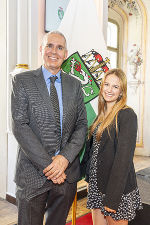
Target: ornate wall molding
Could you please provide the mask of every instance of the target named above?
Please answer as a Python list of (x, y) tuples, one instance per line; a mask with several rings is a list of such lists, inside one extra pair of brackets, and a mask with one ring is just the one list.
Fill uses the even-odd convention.
[[(146, 9), (142, 1), (141, 0), (137, 0), (136, 3), (140, 16), (136, 17), (137, 16), (130, 16), (128, 12), (125, 8), (126, 7), (121, 8), (117, 6), (116, 6), (111, 9), (120, 15), (123, 21), (124, 31), (124, 37), (125, 41), (123, 42), (124, 50), (123, 48), (122, 58), (123, 58), (122, 62), (122, 66), (121, 66), (126, 73), (128, 78), (128, 101), (129, 105), (133, 106), (138, 116), (138, 123), (139, 131), (138, 129), (137, 147), (144, 147), (143, 141), (144, 139), (143, 133), (144, 121), (144, 107), (145, 107), (144, 103), (145, 83), (144, 85), (145, 80), (146, 58), (146, 52), (147, 36), (146, 32), (147, 26), (147, 16)], [(136, 29), (133, 25), (133, 27), (130, 26), (131, 21), (133, 24), (133, 19), (135, 19), (135, 25), (137, 25), (137, 23), (139, 28), (138, 19), (139, 20), (141, 20), (141, 30), (137, 36), (140, 40), (140, 42), (138, 41), (142, 54), (143, 63), (138, 67), (133, 69), (137, 69), (135, 78), (131, 72), (131, 65), (129, 65), (128, 56), (128, 54), (130, 47), (129, 43), (135, 43), (130, 41), (133, 39), (134, 34), (134, 30), (132, 29)], [(130, 33), (133, 32), (132, 34)]]

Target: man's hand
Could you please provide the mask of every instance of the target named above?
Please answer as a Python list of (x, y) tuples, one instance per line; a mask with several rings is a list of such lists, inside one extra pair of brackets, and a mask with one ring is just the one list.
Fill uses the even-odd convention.
[(66, 174), (64, 172), (60, 177), (56, 179), (57, 178), (53, 178), (51, 179), (54, 184), (59, 184), (64, 183), (64, 182), (66, 178)]
[(47, 178), (48, 179), (54, 181), (52, 180), (57, 180), (64, 172), (68, 166), (69, 162), (68, 161), (65, 157), (61, 155), (56, 155), (58, 156), (55, 156), (52, 158), (53, 162), (47, 167), (43, 170), (43, 172)]

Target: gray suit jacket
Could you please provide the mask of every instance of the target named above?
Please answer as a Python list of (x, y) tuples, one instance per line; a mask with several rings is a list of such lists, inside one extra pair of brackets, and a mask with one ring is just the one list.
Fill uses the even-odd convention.
[[(55, 121), (54, 113), (52, 109), (48, 91), (46, 85), (41, 68), (33, 71), (28, 71), (24, 73), (16, 75), (13, 80), (13, 85), (11, 105), (12, 113), (12, 127), (13, 133), (19, 145), (15, 177), (15, 181), (17, 185), (17, 192), (20, 197), (28, 199), (36, 195), (39, 191), (44, 192), (43, 186), (46, 181), (46, 178), (43, 174), (43, 169), (47, 167), (51, 162), (56, 150), (60, 149), (60, 141), (58, 140), (57, 129)], [(87, 124), (86, 113), (81, 86), (80, 82), (74, 78), (66, 74), (61, 72), (62, 80), (63, 115), (62, 137), (60, 154), (67, 158), (69, 161), (69, 165), (65, 172), (67, 175), (67, 181), (71, 183), (78, 180), (80, 176), (79, 153), (84, 143), (87, 130)]]

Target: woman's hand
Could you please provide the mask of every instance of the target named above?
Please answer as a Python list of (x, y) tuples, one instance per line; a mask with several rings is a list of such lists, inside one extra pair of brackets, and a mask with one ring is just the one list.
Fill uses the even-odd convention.
[(107, 212), (116, 213), (116, 211), (105, 206), (104, 208)]

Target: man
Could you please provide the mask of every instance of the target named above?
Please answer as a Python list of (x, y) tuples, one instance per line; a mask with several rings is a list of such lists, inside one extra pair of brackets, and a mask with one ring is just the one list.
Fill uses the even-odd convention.
[[(15, 179), (17, 186), (16, 196), (18, 205), (18, 225), (42, 225), (44, 214), (45, 214), (46, 225), (64, 225), (71, 205), (73, 201), (76, 192), (77, 182), (80, 176), (79, 153), (84, 143), (87, 130), (87, 125), (86, 112), (84, 104), (81, 86), (80, 82), (74, 78), (66, 74), (61, 71), (61, 66), (63, 62), (67, 57), (66, 39), (62, 33), (55, 31), (45, 35), (42, 45), (40, 49), (43, 59), (43, 63), (42, 67), (36, 70), (23, 73), (15, 76), (13, 81), (12, 102), (12, 125), (13, 133), (17, 140), (19, 145)], [(51, 98), (52, 82), (50, 77), (54, 77), (58, 79), (54, 82), (58, 97), (60, 114), (59, 127), (57, 122), (56, 109), (57, 102), (55, 97), (55, 106)]]

